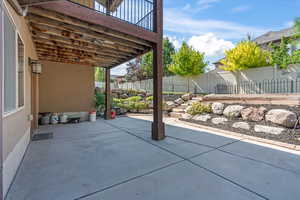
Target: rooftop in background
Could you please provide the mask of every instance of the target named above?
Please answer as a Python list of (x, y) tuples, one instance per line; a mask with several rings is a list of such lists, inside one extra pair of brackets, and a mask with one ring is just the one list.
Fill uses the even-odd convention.
[(254, 40), (256, 43), (260, 45), (272, 42), (276, 42), (281, 40), (282, 37), (290, 37), (294, 35), (295, 33), (294, 29), (292, 28), (289, 28), (278, 31), (271, 31), (264, 34), (258, 37)]

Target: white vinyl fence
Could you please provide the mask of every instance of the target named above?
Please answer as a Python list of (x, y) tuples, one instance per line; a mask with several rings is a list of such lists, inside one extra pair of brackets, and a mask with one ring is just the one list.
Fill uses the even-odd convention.
[[(238, 73), (234, 73), (226, 71), (216, 70), (197, 76), (189, 78), (185, 78), (179, 76), (163, 77), (163, 90), (166, 92), (182, 92), (205, 93), (242, 93), (246, 94), (269, 93), (300, 93), (300, 65), (290, 65), (286, 70), (277, 69), (274, 67), (265, 67), (246, 70)], [(115, 88), (128, 89), (143, 90), (151, 92), (153, 88), (153, 79), (134, 82), (128, 82), (114, 86)]]

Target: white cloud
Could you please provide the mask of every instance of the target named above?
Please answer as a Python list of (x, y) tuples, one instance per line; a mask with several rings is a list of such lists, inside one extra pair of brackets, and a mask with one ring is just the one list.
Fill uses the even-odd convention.
[(183, 40), (176, 38), (178, 37), (172, 36), (164, 36), (169, 38), (167, 39), (171, 40), (169, 41), (172, 42), (175, 48), (175, 49), (179, 49), (181, 46)]
[(252, 6), (246, 5), (242, 5), (232, 8), (232, 12), (236, 12), (234, 13), (240, 12), (244, 12), (252, 8), (250, 7)]
[(188, 40), (188, 44), (190, 45), (197, 50), (201, 52), (204, 52), (206, 56), (211, 57), (216, 57), (223, 56), (225, 51), (234, 47), (234, 45), (231, 41), (227, 41), (223, 39), (218, 38), (214, 33), (208, 33), (206, 34), (197, 36), (193, 36)]
[(127, 70), (127, 63), (123, 63), (125, 64), (122, 64), (112, 69), (111, 72), (112, 75), (125, 75), (127, 72), (126, 68)]
[(197, 3), (202, 10), (205, 9), (207, 9), (213, 6), (214, 3), (217, 3), (221, 1), (222, 0), (199, 0)]
[(245, 38), (246, 34), (249, 33), (256, 35), (262, 34), (266, 32), (266, 29), (243, 25), (236, 23), (228, 21), (216, 20), (209, 19), (205, 20), (205, 19), (201, 20), (193, 18), (187, 15), (181, 11), (177, 9), (165, 9), (164, 22), (164, 30), (176, 33), (188, 34), (193, 35), (198, 35), (205, 34), (209, 32), (213, 32), (219, 37), (226, 39), (240, 39)]

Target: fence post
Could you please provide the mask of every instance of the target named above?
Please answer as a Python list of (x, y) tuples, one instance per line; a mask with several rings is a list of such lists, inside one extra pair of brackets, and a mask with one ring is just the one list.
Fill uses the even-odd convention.
[(294, 80), (291, 80), (291, 86), (290, 90), (291, 88), (290, 92), (293, 93), (294, 93)]

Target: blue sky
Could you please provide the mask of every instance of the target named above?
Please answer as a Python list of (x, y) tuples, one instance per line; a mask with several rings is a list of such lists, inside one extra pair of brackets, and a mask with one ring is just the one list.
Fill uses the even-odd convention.
[[(300, 0), (164, 0), (164, 35), (170, 38), (178, 49), (182, 41), (186, 41), (196, 49), (206, 54), (206, 59), (211, 63), (223, 57), (225, 50), (233, 48), (235, 44), (249, 34), (254, 38), (269, 31), (274, 31), (286, 28), (292, 26), (292, 22), (296, 17), (300, 17)], [(124, 74), (126, 71), (126, 64), (114, 69), (111, 74)]]

